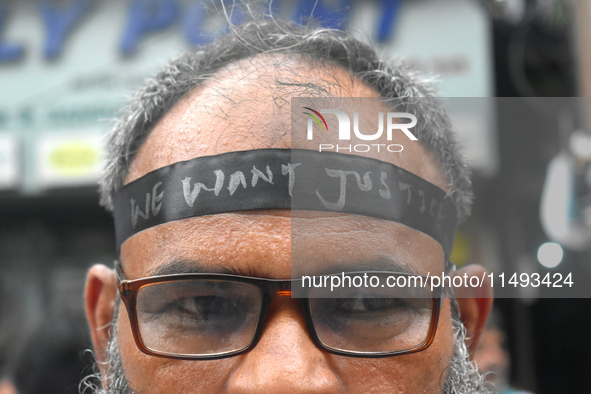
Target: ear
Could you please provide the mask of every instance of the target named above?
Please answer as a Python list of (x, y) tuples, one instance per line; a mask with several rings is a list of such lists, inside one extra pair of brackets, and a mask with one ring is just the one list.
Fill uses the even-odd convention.
[(85, 297), (86, 315), (90, 328), (93, 345), (98, 363), (101, 373), (105, 374), (105, 365), (104, 363), (107, 359), (107, 351), (110, 339), (110, 331), (114, 313), (117, 293), (117, 281), (114, 271), (103, 265), (94, 265), (89, 271), (86, 282)]
[[(472, 357), (479, 341), (481, 333), (484, 327), (492, 307), (493, 301), (493, 293), (491, 284), (486, 271), (482, 266), (476, 265), (468, 265), (455, 272), (454, 276), (460, 276), (463, 278), (462, 287), (454, 287), (455, 298), (459, 306), (462, 321), (467, 331), (466, 343)], [(481, 286), (473, 287), (469, 286), (471, 277), (476, 276), (478, 280), (483, 282)]]

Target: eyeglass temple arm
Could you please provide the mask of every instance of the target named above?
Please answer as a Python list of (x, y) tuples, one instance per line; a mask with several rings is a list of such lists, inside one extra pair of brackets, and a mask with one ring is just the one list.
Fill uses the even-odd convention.
[[(446, 258), (445, 261), (445, 275), (448, 276), (452, 275), (457, 269), (456, 265)], [(444, 299), (448, 296), (453, 296), (453, 289), (447, 286), (445, 286), (442, 291), (443, 291), (442, 295), (440, 299), (440, 309), (441, 307)]]
[(446, 276), (451, 274), (457, 270), (457, 268), (455, 264), (446, 258), (445, 261), (444, 267)]
[(119, 283), (123, 282), (126, 279), (123, 273), (122, 268), (121, 262), (118, 260), (114, 260), (114, 269)]

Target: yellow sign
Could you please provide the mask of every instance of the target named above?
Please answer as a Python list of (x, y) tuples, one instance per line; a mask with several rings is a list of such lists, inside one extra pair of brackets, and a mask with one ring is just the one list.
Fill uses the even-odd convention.
[(103, 167), (102, 158), (102, 137), (104, 133), (96, 131), (75, 134), (71, 132), (51, 133), (40, 135), (37, 141), (36, 180), (41, 187), (66, 187), (73, 186), (94, 185), (99, 178)]
[(94, 169), (99, 162), (100, 158), (100, 153), (98, 147), (89, 143), (88, 141), (69, 141), (55, 147), (49, 154), (48, 161), (53, 170), (64, 175), (77, 176), (85, 174)]

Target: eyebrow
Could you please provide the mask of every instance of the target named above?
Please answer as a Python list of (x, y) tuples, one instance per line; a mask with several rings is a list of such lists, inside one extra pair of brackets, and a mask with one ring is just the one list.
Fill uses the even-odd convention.
[[(369, 261), (350, 263), (352, 262), (342, 262), (320, 270), (316, 275), (329, 275), (343, 272), (372, 271), (379, 271), (403, 273), (418, 274), (418, 271), (413, 267), (401, 261), (386, 257), (382, 257), (379, 259)], [(188, 259), (171, 259), (151, 271), (148, 276), (155, 276), (179, 274), (204, 273), (213, 273), (239, 275), (243, 275), (233, 269), (225, 267), (206, 267), (202, 264), (196, 261)]]
[(329, 275), (343, 272), (370, 271), (379, 271), (414, 274), (419, 274), (415, 267), (412, 266), (399, 260), (387, 257), (380, 257), (380, 258), (373, 260), (357, 262), (344, 262), (322, 269), (317, 275)]
[(205, 273), (233, 274), (238, 275), (234, 270), (224, 267), (206, 267), (202, 264), (196, 261), (188, 259), (172, 259), (150, 271), (149, 276), (156, 276), (178, 274)]

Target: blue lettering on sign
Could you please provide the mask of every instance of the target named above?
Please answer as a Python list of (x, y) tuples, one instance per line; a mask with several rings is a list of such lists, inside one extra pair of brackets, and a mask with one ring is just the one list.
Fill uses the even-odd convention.
[(131, 6), (129, 16), (128, 23), (120, 43), (120, 50), (124, 56), (131, 55), (136, 51), (142, 37), (147, 33), (165, 29), (170, 26), (176, 21), (178, 13), (178, 6), (174, 0), (134, 0)]
[[(227, 27), (213, 31), (206, 32), (203, 28), (203, 24), (206, 19), (207, 11), (207, 6), (202, 2), (198, 2), (190, 4), (184, 13), (184, 18), (182, 22), (182, 30), (185, 40), (191, 45), (202, 45), (210, 42), (225, 31), (228, 31)], [(221, 11), (223, 3), (227, 12), (229, 20), (235, 25), (241, 24), (245, 19), (242, 10), (237, 7), (233, 9), (232, 5), (236, 0), (224, 0), (217, 6)]]
[(319, 20), (323, 27), (334, 29), (342, 28), (345, 23), (351, 1), (349, 0), (339, 0), (336, 5), (332, 1), (327, 7), (326, 0), (302, 0), (296, 9), (295, 20), (305, 25), (311, 19)]
[(235, 0), (222, 0), (223, 4), (228, 3), (230, 4), (225, 5), (230, 21), (235, 25), (241, 24), (245, 19), (241, 8), (237, 7), (233, 8), (232, 4), (236, 2)]
[[(4, 43), (0, 37), (0, 62), (6, 62), (15, 61), (21, 58), (24, 52), (24, 47), (19, 44)], [(0, 31), (2, 31), (6, 14), (6, 8), (4, 4), (0, 4)]]
[[(200, 45), (208, 43), (225, 30), (205, 31), (205, 23), (207, 19), (207, 0), (195, 0), (186, 6), (181, 14), (177, 0), (130, 0), (130, 7), (125, 28), (119, 43), (119, 50), (125, 57), (135, 53), (142, 39), (146, 34), (162, 30), (179, 23), (185, 41), (191, 45)], [(73, 0), (69, 6), (63, 7), (58, 6), (51, 0), (43, 0), (38, 7), (45, 26), (46, 35), (43, 50), (45, 59), (53, 59), (60, 55), (68, 36), (88, 12), (94, 4), (102, 4), (96, 0)], [(352, 0), (303, 0), (297, 2), (290, 19), (299, 23), (307, 23), (311, 17), (319, 21), (325, 28), (344, 28), (352, 5)], [(396, 20), (403, 0), (375, 0), (380, 8), (376, 25), (376, 42), (382, 42), (388, 40), (392, 37)], [(0, 63), (18, 60), (23, 56), (25, 49), (23, 45), (4, 42), (0, 36)], [(294, 2), (287, 0), (268, 0), (260, 3), (261, 8), (254, 11), (266, 13), (270, 11), (272, 15), (279, 15)], [(223, 3), (233, 24), (239, 24), (245, 19), (241, 8), (232, 8), (233, 0), (216, 0), (218, 11)], [(6, 6), (0, 3), (0, 32), (4, 24), (6, 15)]]
[(45, 0), (39, 5), (39, 9), (46, 28), (46, 38), (44, 48), (44, 57), (47, 59), (54, 59), (61, 53), (65, 39), (76, 23), (81, 20), (91, 7), (93, 0), (75, 0), (69, 7), (61, 8), (54, 5), (49, 0)]
[(402, 0), (381, 0), (381, 13), (382, 15), (380, 23), (377, 26), (376, 38), (378, 42), (382, 42), (387, 41), (391, 37), (394, 30), (397, 19), (398, 14), (401, 6)]
[(206, 18), (207, 8), (202, 2), (197, 2), (190, 5), (184, 13), (185, 15), (182, 26), (182, 30), (185, 40), (192, 45), (200, 45), (209, 43), (212, 40), (213, 36), (205, 33), (202, 28), (202, 25)]

